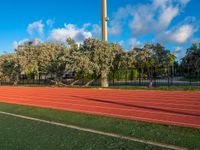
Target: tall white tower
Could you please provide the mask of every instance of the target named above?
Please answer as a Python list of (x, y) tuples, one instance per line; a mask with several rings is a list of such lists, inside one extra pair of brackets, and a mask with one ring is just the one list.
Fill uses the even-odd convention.
[(108, 29), (107, 24), (108, 20), (107, 13), (107, 0), (102, 0), (102, 41), (106, 41), (107, 43), (108, 39)]

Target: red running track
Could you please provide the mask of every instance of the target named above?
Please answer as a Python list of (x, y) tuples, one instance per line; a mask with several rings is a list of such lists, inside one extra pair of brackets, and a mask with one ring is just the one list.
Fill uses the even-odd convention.
[(128, 90), (109, 90), (87, 89), (54, 88), (45, 88), (7, 87), (0, 87), (0, 102), (33, 106), (63, 110), (92, 114), (122, 118), (133, 120), (139, 120), (149, 122), (154, 122), (164, 124), (168, 124), (187, 127), (200, 128), (200, 92), (177, 92), (155, 91), (144, 91), (140, 90), (136, 91)]

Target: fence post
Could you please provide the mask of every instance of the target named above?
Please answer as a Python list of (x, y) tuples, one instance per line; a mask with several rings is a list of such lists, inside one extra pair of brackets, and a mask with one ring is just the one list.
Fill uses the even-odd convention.
[(39, 74), (39, 85), (40, 83), (40, 72)]
[(171, 65), (171, 69), (170, 74), (171, 72), (171, 87), (173, 84), (173, 65)]
[(156, 75), (157, 77), (156, 72), (156, 67), (154, 67), (154, 71), (153, 75), (154, 73), (153, 77), (154, 75), (153, 79), (154, 77), (155, 87), (157, 86)]
[(126, 86), (128, 83), (128, 69), (126, 67)]
[(200, 86), (200, 71), (198, 67), (198, 77), (197, 78), (198, 82), (198, 86)]
[(33, 84), (35, 84), (35, 75), (32, 76), (33, 80)]
[(189, 68), (189, 77), (190, 87), (192, 85), (191, 72), (190, 64), (188, 68)]
[(113, 68), (113, 87), (115, 84), (115, 70)]
[(141, 68), (139, 68), (139, 86), (141, 86)]
[(169, 64), (167, 67), (167, 72), (168, 84), (168, 88), (170, 84), (170, 79), (169, 75), (170, 77), (169, 72)]

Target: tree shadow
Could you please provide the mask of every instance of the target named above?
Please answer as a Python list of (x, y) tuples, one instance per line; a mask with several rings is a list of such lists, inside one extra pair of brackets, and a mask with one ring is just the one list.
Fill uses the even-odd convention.
[(113, 104), (117, 105), (130, 107), (134, 108), (138, 108), (150, 110), (163, 112), (167, 113), (171, 113), (175, 114), (184, 115), (198, 117), (200, 117), (200, 115), (192, 113), (184, 112), (180, 112), (178, 111), (165, 109), (152, 107), (150, 105), (149, 107), (145, 106), (138, 105), (134, 104), (129, 104), (118, 102), (116, 102), (108, 100), (97, 99), (93, 98), (89, 98), (77, 96), (72, 96), (70, 97), (77, 98), (84, 100), (98, 102), (102, 103)]

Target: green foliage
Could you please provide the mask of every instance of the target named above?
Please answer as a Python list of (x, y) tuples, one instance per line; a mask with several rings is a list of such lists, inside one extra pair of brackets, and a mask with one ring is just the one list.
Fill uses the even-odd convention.
[[(160, 68), (169, 66), (174, 64), (176, 57), (172, 54), (161, 45), (159, 44), (154, 45), (152, 44), (145, 44), (143, 48), (135, 48), (129, 51), (125, 51), (119, 44), (103, 42), (97, 39), (86, 39), (82, 45), (77, 43), (72, 39), (68, 38), (65, 43), (61, 44), (57, 43), (39, 43), (38, 45), (34, 45), (28, 44), (22, 45), (16, 49), (14, 53), (2, 55), (0, 58), (0, 78), (2, 81), (6, 79), (10, 81), (17, 80), (20, 74), (33, 76), (33, 78), (42, 74), (47, 76), (52, 75), (56, 82), (62, 82), (62, 76), (71, 71), (75, 71), (75, 79), (92, 78), (96, 77), (101, 76), (102, 86), (108, 86), (108, 75), (112, 72), (121, 72), (118, 70), (132, 70), (126, 75), (122, 78), (134, 79), (139, 77), (137, 76), (146, 76), (153, 77), (153, 69), (155, 70)], [(193, 50), (188, 50), (188, 55), (192, 57), (185, 58), (185, 62), (188, 62), (188, 58), (193, 59), (194, 54)], [(166, 70), (163, 70), (159, 73), (166, 74)], [(195, 63), (196, 67), (199, 63), (199, 59)], [(197, 49), (197, 47), (193, 46), (192, 49)], [(199, 51), (195, 50), (195, 54)]]
[(71, 70), (75, 71), (76, 75), (76, 78), (82, 78), (90, 75), (93, 74), (96, 67), (96, 64), (92, 62), (88, 56), (88, 53), (81, 47), (71, 39), (67, 39), (68, 46), (70, 50), (69, 66), (68, 64), (67, 69), (67, 70)]
[(50, 44), (47, 46), (49, 46), (51, 51), (50, 52), (50, 58), (46, 69), (48, 74), (50, 74), (50, 73), (55, 75), (56, 79), (56, 80), (60, 81), (62, 80), (62, 76), (65, 74), (66, 70), (66, 69), (69, 64), (68, 62), (70, 61), (70, 52), (68, 48), (63, 45), (57, 44)]
[(181, 65), (183, 68), (184, 69), (188, 71), (188, 68), (194, 68), (190, 71), (193, 73), (200, 73), (200, 47), (197, 46), (197, 44), (193, 44), (187, 51), (186, 56), (184, 57), (182, 62)]
[(0, 57), (0, 80), (3, 81), (3, 80), (5, 81), (14, 82), (18, 82), (20, 73), (21, 71), (21, 66), (19, 62), (19, 60), (16, 54), (15, 53), (13, 54), (6, 54)]
[(86, 54), (89, 58), (91, 62), (95, 64), (95, 69), (97, 73), (99, 73), (103, 70), (106, 70), (108, 72), (110, 71), (111, 67), (113, 67), (114, 62), (115, 58), (119, 57), (117, 55), (120, 50), (120, 47), (122, 51), (122, 48), (117, 45), (112, 43), (110, 44), (106, 42), (103, 42), (97, 39), (86, 39), (84, 43), (81, 48)]
[(101, 74), (101, 83), (102, 87), (107, 87), (108, 85), (108, 75), (111, 69), (112, 68), (117, 67), (120, 60), (120, 53), (123, 51), (121, 47), (117, 44), (112, 43), (110, 44), (106, 42), (103, 42), (97, 39), (86, 39), (84, 42), (84, 43), (81, 48), (81, 49), (86, 55), (93, 66), (97, 74)]

